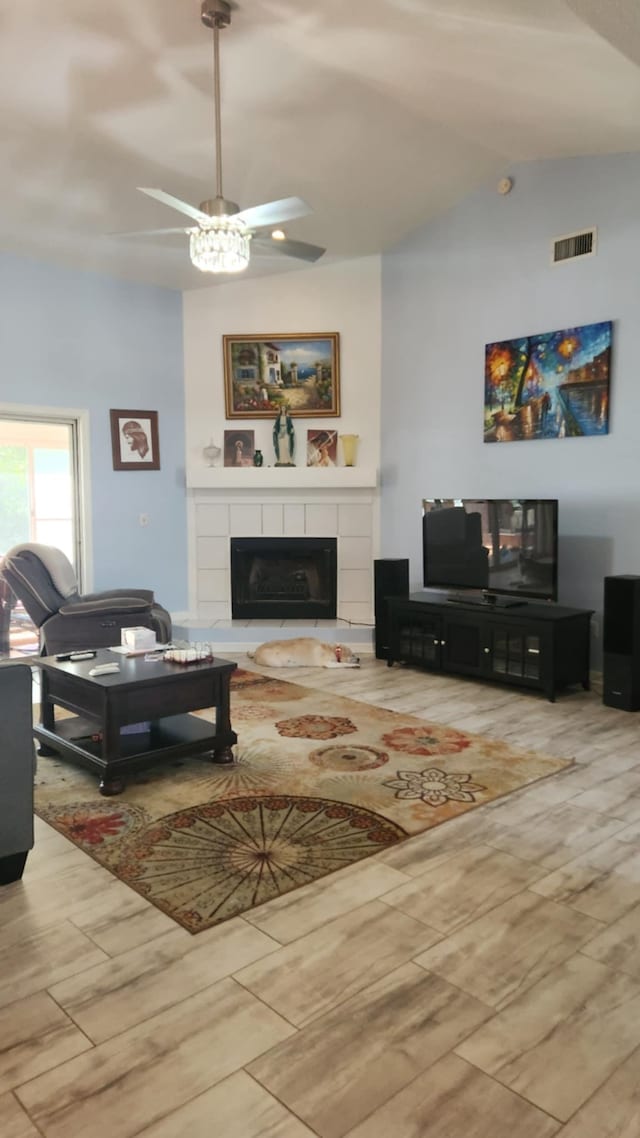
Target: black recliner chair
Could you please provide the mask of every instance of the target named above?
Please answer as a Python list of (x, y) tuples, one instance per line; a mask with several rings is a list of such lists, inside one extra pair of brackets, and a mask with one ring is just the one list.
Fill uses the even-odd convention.
[(13, 547), (5, 556), (0, 565), (0, 574), (23, 605), (29, 616), (39, 630), (41, 655), (51, 655), (63, 652), (114, 646), (121, 642), (121, 628), (142, 626), (154, 630), (158, 642), (167, 643), (171, 638), (171, 618), (166, 609), (156, 603), (152, 591), (140, 589), (118, 589), (83, 595), (79, 594), (77, 580), (71, 563), (60, 549), (35, 543), (24, 543)]

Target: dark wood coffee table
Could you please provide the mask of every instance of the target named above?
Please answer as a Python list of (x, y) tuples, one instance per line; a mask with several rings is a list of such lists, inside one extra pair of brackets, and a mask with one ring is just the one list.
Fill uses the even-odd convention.
[[(211, 751), (213, 763), (234, 762), (231, 748), (238, 736), (231, 728), (229, 690), (230, 676), (237, 666), (234, 662), (219, 659), (188, 665), (172, 664), (163, 660), (148, 661), (142, 656), (128, 657), (102, 649), (94, 658), (78, 662), (59, 662), (54, 656), (34, 658), (31, 662), (40, 668), (42, 677), (41, 722), (33, 729), (43, 755), (59, 754), (100, 773), (99, 791), (106, 796), (121, 793), (125, 785), (123, 777), (129, 771), (151, 765), (158, 761)], [(119, 663), (120, 672), (93, 677), (88, 673), (96, 664)], [(215, 725), (188, 713), (210, 707), (215, 709)], [(149, 728), (142, 733), (122, 734), (121, 727), (149, 722)], [(55, 705), (75, 713), (73, 717), (55, 719)]]

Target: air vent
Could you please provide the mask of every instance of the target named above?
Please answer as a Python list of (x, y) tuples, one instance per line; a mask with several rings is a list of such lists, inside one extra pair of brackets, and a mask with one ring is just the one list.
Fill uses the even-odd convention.
[(572, 259), (595, 255), (597, 229), (595, 227), (567, 235), (554, 239), (552, 247), (552, 263), (556, 264), (565, 262)]

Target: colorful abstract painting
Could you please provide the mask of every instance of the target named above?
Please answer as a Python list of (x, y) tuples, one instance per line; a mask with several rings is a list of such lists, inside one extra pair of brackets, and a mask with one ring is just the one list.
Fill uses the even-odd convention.
[(603, 435), (608, 433), (612, 321), (608, 321), (487, 344), (485, 352), (484, 442), (498, 442)]

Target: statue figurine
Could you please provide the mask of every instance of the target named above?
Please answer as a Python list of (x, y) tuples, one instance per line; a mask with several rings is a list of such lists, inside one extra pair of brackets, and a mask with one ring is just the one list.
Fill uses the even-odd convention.
[(273, 441), (276, 460), (275, 466), (294, 466), (295, 436), (293, 423), (288, 406), (284, 404), (275, 421), (273, 429)]

